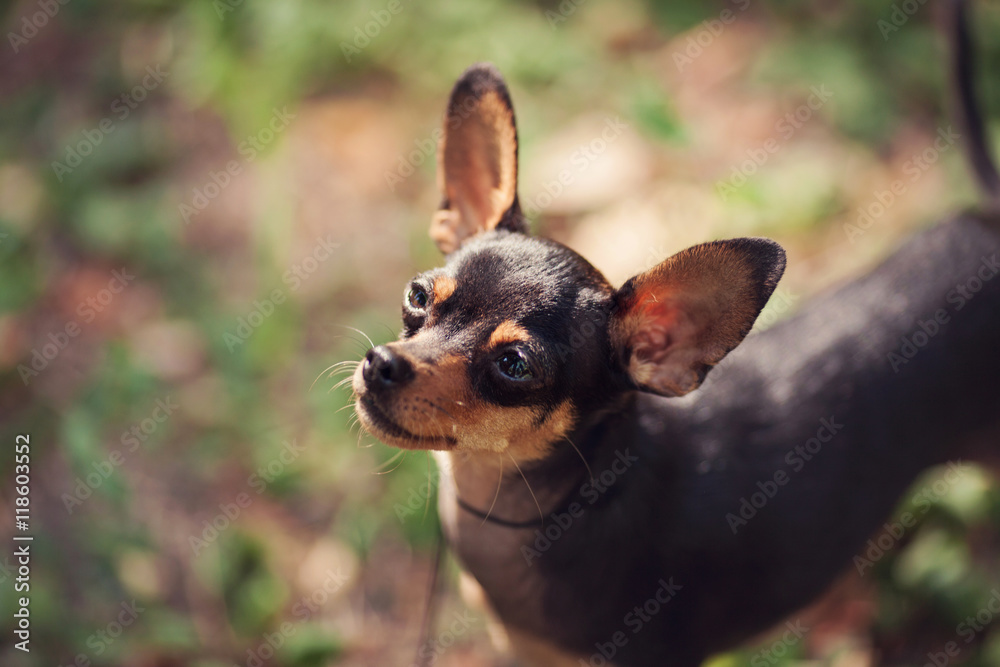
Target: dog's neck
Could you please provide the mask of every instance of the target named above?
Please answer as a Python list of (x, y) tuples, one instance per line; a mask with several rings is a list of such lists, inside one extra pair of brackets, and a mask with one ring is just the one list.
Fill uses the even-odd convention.
[(478, 525), (487, 522), (509, 527), (540, 528), (555, 513), (563, 511), (579, 494), (580, 488), (601, 473), (600, 459), (615, 449), (608, 444), (609, 438), (620, 443), (626, 441), (634, 418), (630, 419), (638, 393), (626, 392), (577, 424), (569, 435), (550, 445), (550, 452), (543, 460), (519, 461), (509, 453), (458, 452), (434, 452), (441, 474), (441, 511), (448, 515), (461, 513)]
[(577, 487), (586, 480), (588, 473), (587, 465), (582, 457), (574, 452), (561, 452), (540, 461), (520, 462), (502, 453), (490, 454), (463, 452), (436, 452), (435, 457), (441, 472), (441, 492), (442, 504), (448, 514), (461, 513), (478, 524), (489, 522), (502, 526), (532, 528), (543, 525), (546, 517), (560, 510)]

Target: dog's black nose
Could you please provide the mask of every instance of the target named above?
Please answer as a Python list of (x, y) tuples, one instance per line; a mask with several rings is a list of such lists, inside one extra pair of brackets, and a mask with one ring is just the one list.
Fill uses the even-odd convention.
[(403, 357), (386, 346), (379, 346), (369, 350), (366, 355), (362, 371), (363, 377), (368, 387), (372, 390), (404, 385), (413, 378), (414, 374), (411, 364)]

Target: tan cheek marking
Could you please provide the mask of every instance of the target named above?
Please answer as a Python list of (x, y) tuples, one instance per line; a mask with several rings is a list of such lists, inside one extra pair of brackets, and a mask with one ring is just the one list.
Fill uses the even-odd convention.
[(515, 449), (512, 453), (516, 459), (527, 461), (541, 459), (548, 455), (554, 445), (568, 435), (575, 423), (575, 409), (570, 401), (565, 401), (552, 412), (541, 426), (536, 428), (532, 423), (530, 432), (517, 441)]
[(511, 320), (508, 320), (501, 323), (492, 333), (488, 343), (489, 348), (496, 347), (503, 344), (528, 340), (531, 337), (525, 329)]
[(479, 451), (502, 452), (509, 449), (521, 435), (526, 433), (537, 416), (537, 410), (529, 407), (503, 408), (477, 401), (467, 415), (468, 421), (459, 444), (464, 449)]
[(439, 304), (447, 300), (454, 292), (456, 287), (456, 283), (455, 279), (447, 276), (441, 276), (436, 279), (433, 286), (434, 299), (435, 304)]
[(467, 372), (468, 360), (460, 355), (452, 355), (438, 359), (433, 365), (413, 360), (417, 376), (413, 385), (408, 387), (401, 403), (412, 408), (394, 411), (393, 416), (403, 428), (425, 435), (446, 435), (457, 439), (459, 450), (498, 453), (508, 452), (517, 462), (539, 460), (548, 455), (553, 447), (573, 429), (576, 417), (572, 403), (566, 401), (553, 410), (541, 425), (535, 425), (540, 409), (532, 407), (503, 408), (487, 404), (478, 398), (470, 385)]
[(480, 406), (474, 413), (477, 418), (476, 428), (460, 440), (460, 447), (482, 451), (507, 451), (518, 462), (535, 461), (546, 457), (555, 445), (571, 431), (575, 423), (575, 410), (570, 402), (566, 401), (555, 409), (539, 427), (535, 424), (539, 409), (530, 407), (504, 408)]
[(470, 406), (472, 393), (467, 374), (468, 361), (460, 354), (440, 358), (433, 364), (413, 360), (416, 377), (412, 385), (406, 388), (402, 401), (415, 409), (396, 414), (399, 425), (410, 430), (422, 429), (425, 433), (459, 438), (461, 428), (473, 422), (469, 415), (477, 412)]

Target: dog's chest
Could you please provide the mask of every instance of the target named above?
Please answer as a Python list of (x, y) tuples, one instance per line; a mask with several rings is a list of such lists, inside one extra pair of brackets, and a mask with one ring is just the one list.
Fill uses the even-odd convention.
[(531, 565), (530, 551), (524, 550), (536, 538), (533, 529), (512, 528), (488, 522), (458, 507), (454, 481), (448, 468), (442, 467), (439, 495), (439, 511), (444, 534), (453, 553), (457, 556), (465, 570), (474, 577), (481, 587), (493, 611), (504, 624), (536, 631), (544, 624), (542, 602), (546, 585), (540, 569)]

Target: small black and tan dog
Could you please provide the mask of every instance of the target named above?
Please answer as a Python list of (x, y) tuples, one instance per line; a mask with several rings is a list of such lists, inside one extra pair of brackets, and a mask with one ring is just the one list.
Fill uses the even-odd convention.
[[(430, 230), (447, 263), (412, 279), (402, 303), (404, 328), (400, 340), (370, 350), (352, 379), (362, 425), (382, 441), (401, 448), (435, 450), (442, 473), (439, 508), (447, 541), (478, 585), (514, 647), (531, 664), (696, 665), (709, 654), (745, 641), (815, 599), (847, 568), (920, 471), (951, 459), (981, 459), (1000, 450), (1000, 224), (988, 215), (962, 214), (915, 237), (872, 273), (811, 303), (791, 318), (743, 342), (783, 273), (786, 253), (774, 242), (757, 238), (716, 241), (686, 249), (616, 289), (585, 259), (558, 242), (529, 236), (516, 191), (518, 150), (514, 116), (506, 86), (495, 69), (477, 64), (460, 77), (451, 96), (438, 160), (444, 199)], [(978, 118), (969, 110), (967, 133), (979, 137)], [(731, 352), (723, 370), (708, 372)]]

